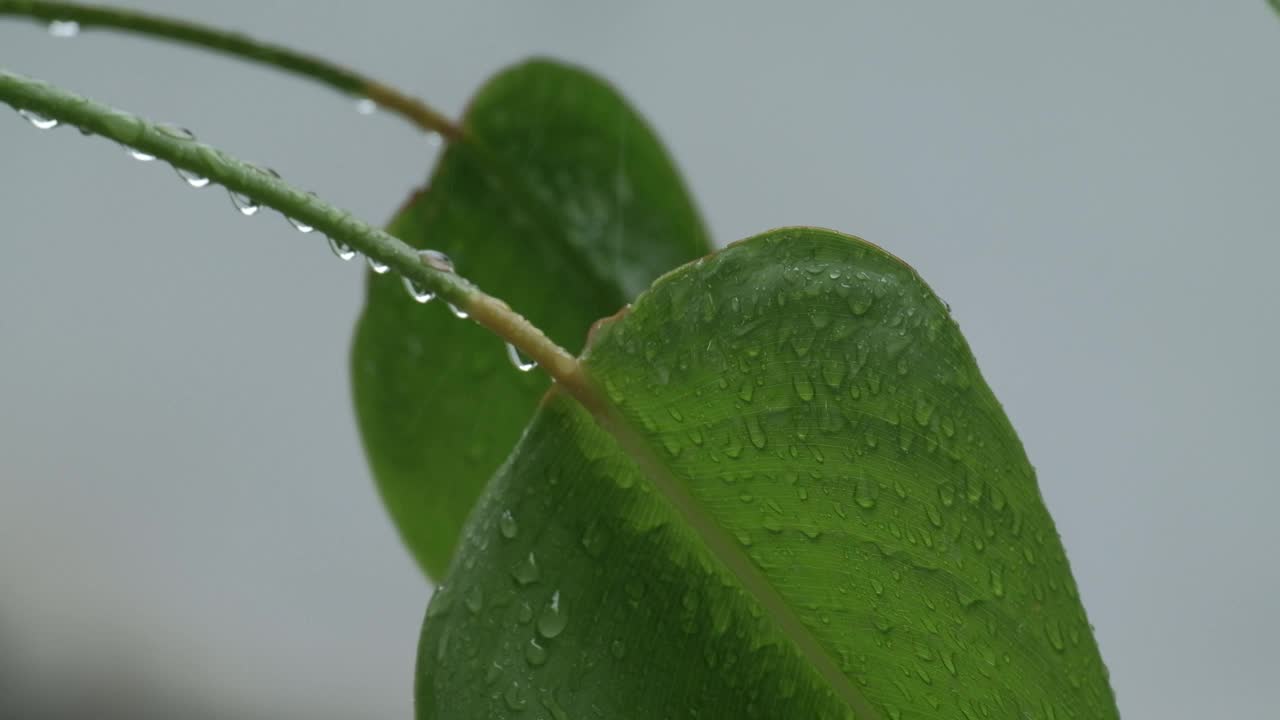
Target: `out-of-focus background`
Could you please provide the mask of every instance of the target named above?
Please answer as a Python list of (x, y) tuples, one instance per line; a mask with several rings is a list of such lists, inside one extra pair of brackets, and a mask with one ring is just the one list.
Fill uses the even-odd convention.
[[(503, 65), (540, 53), (581, 63), (613, 80), (667, 139), (720, 244), (778, 225), (814, 223), (862, 235), (911, 262), (950, 304), (1039, 470), (1041, 488), (1062, 532), (1125, 717), (1262, 717), (1272, 713), (1280, 629), (1276, 467), (1280, 289), (1280, 21), (1262, 0), (1149, 0), (787, 3), (383, 2), (150, 1), (124, 3), (230, 27), (324, 55), (402, 86), (456, 117), (474, 88)], [(363, 291), (361, 268), (334, 261), (321, 238), (296, 234), (274, 213), (243, 219), (219, 189), (189, 190), (163, 163), (138, 164), (112, 144), (64, 129), (38, 133), (13, 113), (0, 113), (0, 712), (39, 718), (409, 718), (415, 641), (430, 588), (401, 547), (378, 501), (361, 454), (348, 396), (346, 350)], [(388, 115), (360, 116), (349, 99), (290, 76), (187, 49), (102, 31), (59, 40), (27, 22), (0, 21), (0, 64), (122, 107), (190, 127), (204, 139), (266, 166), (371, 220), (385, 220), (426, 174), (433, 152), (416, 131)]]

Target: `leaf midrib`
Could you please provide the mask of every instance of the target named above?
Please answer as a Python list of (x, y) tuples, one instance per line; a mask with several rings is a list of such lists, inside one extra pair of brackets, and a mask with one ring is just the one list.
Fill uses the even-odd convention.
[(627, 421), (588, 372), (585, 381), (567, 393), (590, 412), (599, 425), (615, 439), (620, 449), (634, 461), (641, 472), (702, 540), (711, 556), (720, 562), (776, 624), (781, 634), (791, 641), (808, 664), (824, 678), (836, 696), (852, 709), (859, 720), (882, 720), (881, 716), (853, 683), (838, 667), (835, 660), (804, 624), (788, 603), (724, 528), (708, 515), (699, 503), (661, 460), (656, 450), (632, 424)]

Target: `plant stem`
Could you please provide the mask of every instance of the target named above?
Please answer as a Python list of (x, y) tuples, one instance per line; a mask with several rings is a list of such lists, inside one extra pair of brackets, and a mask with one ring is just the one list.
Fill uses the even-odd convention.
[(424, 131), (438, 133), (446, 139), (455, 140), (466, 135), (463, 129), (419, 100), (385, 84), (320, 58), (254, 40), (246, 36), (197, 24), (129, 10), (67, 2), (49, 2), (42, 0), (0, 0), (0, 16), (19, 16), (44, 22), (75, 21), (81, 29), (100, 27), (122, 30), (204, 48), (247, 60), (259, 62), (321, 82), (349, 94), (370, 99), (382, 107), (405, 118)]
[(160, 125), (32, 79), (0, 70), (0, 101), (16, 109), (37, 114), (36, 121), (54, 120), (113, 140), (203, 178), (278, 212), (374, 259), (450, 303), (467, 311), (475, 321), (494, 332), (533, 360), (575, 397), (594, 397), (586, 385), (578, 360), (547, 338), (543, 332), (498, 299), (488, 295), (460, 275), (433, 267), (413, 248), (397, 238), (310, 194), (296, 189), (274, 175), (198, 141), (176, 128)]

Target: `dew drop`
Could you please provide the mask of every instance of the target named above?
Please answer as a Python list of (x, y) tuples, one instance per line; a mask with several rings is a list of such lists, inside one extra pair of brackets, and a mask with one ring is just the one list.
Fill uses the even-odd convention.
[(518, 563), (512, 568), (511, 573), (514, 580), (521, 586), (526, 586), (537, 582), (540, 578), (540, 571), (534, 554), (531, 551), (526, 558)]
[(204, 188), (210, 184), (210, 179), (194, 172), (180, 168), (175, 168), (178, 175), (192, 188)]
[(156, 159), (155, 156), (141, 151), (135, 148), (126, 147), (126, 149), (133, 158), (141, 162), (150, 162)]
[(377, 111), (378, 107), (377, 103), (371, 99), (367, 98), (360, 98), (355, 101), (355, 109), (357, 113), (368, 116), (373, 114)]
[(499, 521), (499, 528), (503, 537), (507, 539), (514, 539), (518, 533), (518, 525), (510, 510), (504, 510), (500, 516)]
[(553, 594), (550, 602), (539, 616), (536, 625), (539, 634), (548, 639), (553, 639), (562, 633), (567, 623), (567, 618), (560, 602), (560, 594), (557, 589)]
[(410, 296), (419, 303), (425, 303), (429, 302), (435, 298), (434, 292), (424, 289), (409, 277), (402, 277), (403, 285)]
[(466, 319), (470, 316), (466, 311), (456, 306), (451, 303), (447, 303), (448, 307), (455, 317), (462, 319)]
[(879, 493), (878, 484), (874, 481), (864, 477), (857, 479), (855, 490), (855, 501), (858, 506), (865, 509), (871, 509), (875, 507)]
[(387, 265), (370, 256), (366, 256), (366, 260), (371, 270), (376, 274), (385, 274), (390, 269)]
[(543, 645), (539, 644), (536, 638), (531, 638), (525, 650), (525, 660), (532, 666), (537, 667), (545, 664), (548, 657), (548, 651)]
[[(350, 261), (355, 257), (356, 253), (353, 249), (335, 238), (329, 237), (328, 240), (329, 247), (335, 256), (344, 261)], [(305, 233), (311, 230), (306, 230)]]
[(257, 202), (246, 196), (232, 191), (228, 191), (231, 201), (241, 214), (247, 217), (257, 214), (261, 207)]
[(477, 585), (472, 587), (467, 593), (464, 598), (464, 604), (468, 610), (473, 614), (479, 613), (483, 608), (483, 593), (481, 587)]
[(48, 117), (34, 111), (23, 109), (17, 109), (18, 114), (30, 123), (34, 127), (41, 130), (47, 130), (55, 128), (59, 125), (59, 120)]
[[(525, 360), (520, 354), (517, 348), (511, 343), (507, 341), (506, 346), (507, 355), (512, 365), (518, 370), (522, 372), (528, 372), (537, 367), (537, 363), (533, 361)], [(464, 313), (458, 317), (467, 317)], [(457, 309), (453, 310), (457, 315)]]
[(522, 711), (528, 705), (524, 693), (523, 689), (518, 683), (514, 682), (504, 693), (503, 696), (508, 709), (512, 711)]
[(71, 38), (75, 37), (80, 33), (81, 27), (77, 21), (71, 20), (54, 20), (49, 23), (48, 28), (49, 33), (52, 37), (59, 38)]

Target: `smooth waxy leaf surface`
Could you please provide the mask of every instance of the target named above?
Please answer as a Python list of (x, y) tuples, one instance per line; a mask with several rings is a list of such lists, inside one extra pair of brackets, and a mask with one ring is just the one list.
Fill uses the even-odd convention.
[[(428, 185), (398, 215), (388, 229), (412, 245), (446, 252), (464, 276), (503, 298), (565, 348), (581, 348), (590, 324), (633, 298), (663, 272), (709, 251), (707, 236), (675, 168), (652, 131), (611, 87), (578, 69), (536, 60), (500, 73), (480, 90), (462, 121), (469, 136), (447, 148)], [(543, 374), (514, 372), (500, 342), (485, 330), (457, 320), (439, 301), (423, 306), (411, 299), (396, 276), (369, 274), (366, 306), (357, 328), (352, 354), (352, 381), (358, 420), (371, 467), (387, 506), (410, 550), (431, 575), (442, 576), (463, 521), (484, 485), (514, 445), (549, 382)]]
[(584, 363), (599, 394), (582, 405), (554, 390), (473, 514), (445, 584), (431, 602), (421, 641), (417, 695), (419, 718), (463, 717), (794, 718), (1115, 718), (1114, 700), (1064, 553), (1020, 444), (946, 308), (910, 268), (875, 246), (827, 231), (794, 228), (762, 235), (671, 273), (593, 335)]

